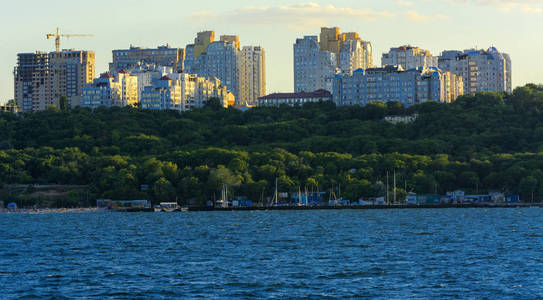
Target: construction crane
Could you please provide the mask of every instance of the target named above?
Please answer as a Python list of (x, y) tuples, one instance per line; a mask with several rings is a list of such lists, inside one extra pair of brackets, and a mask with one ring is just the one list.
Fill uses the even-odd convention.
[(48, 34), (46, 36), (48, 40), (52, 38), (55, 38), (56, 57), (56, 65), (57, 83), (56, 94), (58, 98), (59, 96), (59, 105), (61, 106), (65, 104), (60, 103), (60, 70), (61, 61), (60, 54), (60, 39), (62, 38), (79, 37), (91, 37), (94, 35), (86, 34), (62, 34), (61, 35), (60, 30), (57, 26), (56, 31), (56, 33)]
[(55, 40), (56, 52), (59, 53), (60, 51), (60, 40), (61, 38), (80, 37), (91, 37), (94, 35), (86, 34), (62, 34), (61, 35), (60, 30), (57, 26), (56, 31), (56, 33), (49, 34), (45, 35), (47, 36), (47, 39), (55, 38)]

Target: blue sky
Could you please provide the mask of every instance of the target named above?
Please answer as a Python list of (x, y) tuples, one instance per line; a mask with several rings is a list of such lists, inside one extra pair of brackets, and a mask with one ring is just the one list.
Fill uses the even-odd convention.
[(321, 26), (339, 26), (344, 31), (356, 31), (365, 39), (372, 42), (374, 50), (374, 62), (380, 64), (381, 54), (390, 48), (406, 44), (416, 45), (429, 50), (436, 55), (444, 50), (494, 46), (511, 55), (513, 62), (513, 78), (515, 87), (530, 82), (543, 84), (543, 61), (540, 57), (543, 53), (543, 0), (336, 0), (332, 1), (234, 0), (205, 0), (195, 1), (173, 0), (152, 1), (148, 0), (96, 0), (88, 2), (61, 0), (55, 0), (53, 5), (46, 5), (43, 1), (26, 0), (4, 2), (0, 15), (0, 25), (3, 29), (0, 47), (0, 103), (13, 98), (13, 70), (18, 52), (50, 51), (54, 50), (54, 41), (45, 39), (45, 34), (54, 31), (57, 26), (65, 33), (93, 33), (93, 38), (75, 38), (62, 40), (62, 47), (96, 51), (96, 66), (98, 73), (107, 70), (107, 64), (111, 59), (111, 50), (127, 48), (130, 44), (146, 47), (168, 44), (181, 48), (192, 42), (197, 32), (204, 30), (215, 30), (216, 34), (239, 34), (242, 45), (261, 45), (267, 50), (267, 80), (268, 92), (289, 91), (293, 90), (292, 45), (297, 37), (318, 34)]

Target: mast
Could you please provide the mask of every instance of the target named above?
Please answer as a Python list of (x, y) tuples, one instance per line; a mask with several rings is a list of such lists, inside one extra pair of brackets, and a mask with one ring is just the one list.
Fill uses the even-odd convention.
[(387, 170), (386, 175), (386, 202), (388, 206), (389, 204), (389, 173)]
[(279, 204), (278, 203), (278, 180), (276, 177), (275, 186), (275, 197), (274, 202), (275, 200), (275, 205)]
[(396, 171), (394, 168), (394, 172), (393, 187), (393, 201), (395, 205), (396, 203)]

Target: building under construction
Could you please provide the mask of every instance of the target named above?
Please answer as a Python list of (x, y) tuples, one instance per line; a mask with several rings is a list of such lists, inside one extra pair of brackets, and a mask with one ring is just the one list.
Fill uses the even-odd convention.
[(83, 88), (87, 83), (91, 83), (95, 75), (95, 53), (91, 51), (71, 50), (63, 50), (60, 52), (54, 52), (46, 53), (42, 52), (28, 53), (19, 53), (16, 67), (14, 68), (15, 100), (20, 111), (24, 112), (45, 110), (52, 105), (60, 107), (59, 99), (61, 95), (67, 96), (67, 105), (72, 107), (79, 106)]

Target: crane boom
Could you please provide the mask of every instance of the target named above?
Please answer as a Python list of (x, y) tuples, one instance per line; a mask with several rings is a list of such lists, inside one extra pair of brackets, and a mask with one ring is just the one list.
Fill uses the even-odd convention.
[(56, 33), (46, 34), (47, 39), (55, 38), (55, 44), (56, 52), (59, 53), (60, 51), (60, 40), (61, 38), (80, 37), (91, 37), (94, 35), (88, 34), (62, 34), (61, 35), (60, 30), (57, 26), (56, 31)]

